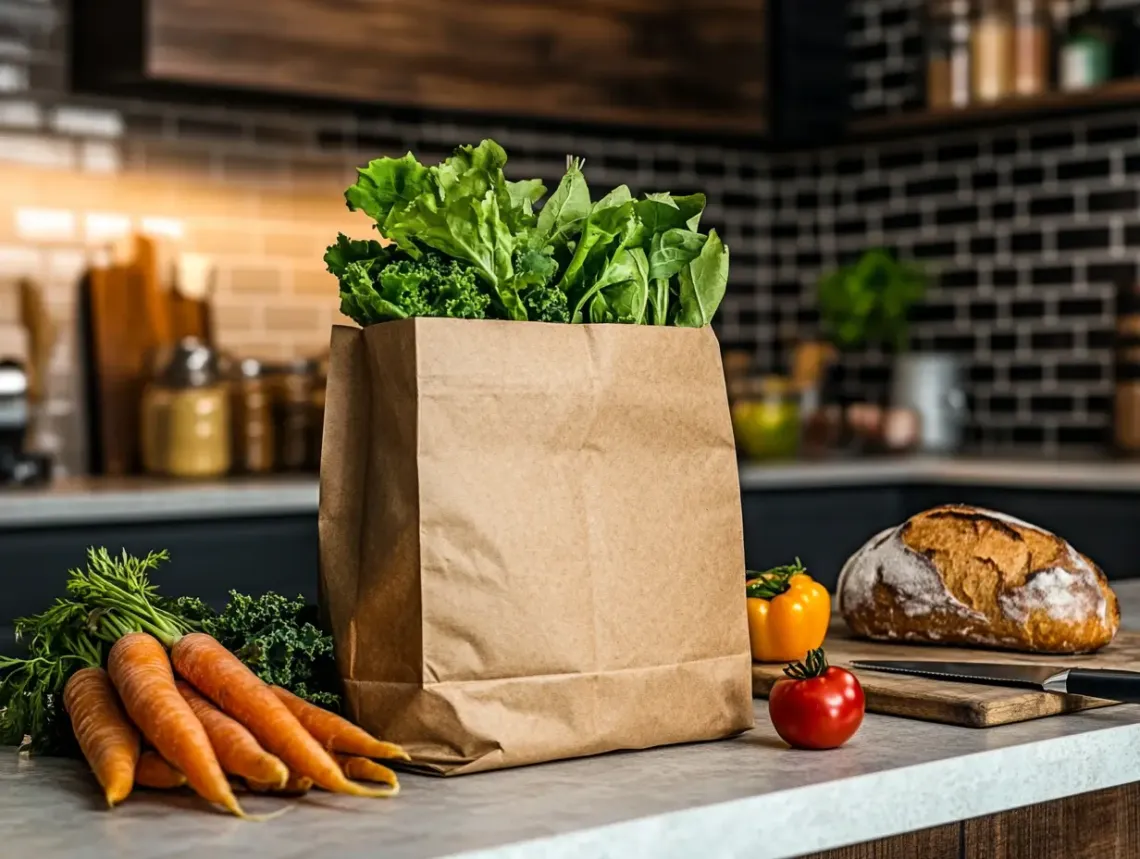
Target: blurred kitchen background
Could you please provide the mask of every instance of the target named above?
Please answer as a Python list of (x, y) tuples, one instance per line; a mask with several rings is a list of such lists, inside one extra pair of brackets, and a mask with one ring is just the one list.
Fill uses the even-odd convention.
[[(368, 159), (411, 151), (433, 162), (457, 144), (494, 136), (512, 156), (507, 174), (559, 180), (568, 152), (585, 158), (592, 184), (709, 195), (706, 219), (732, 247), (731, 284), (717, 319), (741, 456), (749, 562), (757, 565), (812, 551), (795, 522), (833, 523), (836, 545), (815, 563), (831, 568), (867, 534), (931, 499), (989, 502), (1061, 530), (1083, 549), (1073, 510), (1120, 563), (1140, 548), (1126, 533), (1140, 486), (1140, 468), (1118, 462), (1140, 448), (1140, 3), (1084, 0), (594, 0), (588, 3), (278, 1), (271, 14), (250, 0), (0, 0), (0, 358), (0, 477), (7, 484), (49, 484), (0, 497), (0, 536), (20, 535), (29, 560), (44, 544), (28, 528), (69, 527), (60, 554), (88, 543), (190, 545), (191, 519), (230, 523), (209, 557), (221, 564), (256, 537), (269, 562), (315, 564), (315, 512), (325, 353), (331, 324), (346, 323), (321, 255), (339, 230), (360, 232), (363, 220), (345, 209), (341, 192)], [(284, 473), (270, 488), (206, 479)], [(147, 474), (182, 483), (135, 484), (106, 481)]]

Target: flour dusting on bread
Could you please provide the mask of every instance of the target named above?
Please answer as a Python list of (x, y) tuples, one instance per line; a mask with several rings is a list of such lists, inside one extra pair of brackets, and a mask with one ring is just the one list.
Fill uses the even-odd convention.
[(871, 638), (989, 646), (1053, 653), (1082, 652), (1099, 648), (1111, 640), (1119, 624), (1119, 607), (1103, 573), (1067, 542), (1045, 530), (1002, 513), (961, 505), (947, 505), (920, 513), (900, 525), (877, 534), (850, 558), (839, 575), (839, 608), (854, 632)]
[(961, 602), (949, 591), (931, 560), (912, 550), (900, 537), (901, 526), (879, 533), (846, 563), (840, 575), (839, 592), (841, 611), (873, 604), (876, 588), (882, 586), (890, 589), (898, 595), (899, 609), (908, 616), (913, 617), (929, 614), (937, 610), (951, 610), (966, 616), (984, 617)]

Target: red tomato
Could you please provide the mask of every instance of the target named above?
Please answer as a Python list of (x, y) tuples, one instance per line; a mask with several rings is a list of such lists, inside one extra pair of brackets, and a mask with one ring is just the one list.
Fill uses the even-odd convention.
[[(809, 668), (792, 672), (773, 686), (769, 696), (769, 712), (772, 723), (780, 737), (794, 748), (819, 750), (837, 748), (851, 738), (862, 724), (865, 706), (864, 694), (858, 679), (846, 669), (826, 665), (821, 651), (813, 651), (805, 662)], [(815, 665), (812, 657), (819, 654)], [(804, 664), (792, 668), (804, 669)]]

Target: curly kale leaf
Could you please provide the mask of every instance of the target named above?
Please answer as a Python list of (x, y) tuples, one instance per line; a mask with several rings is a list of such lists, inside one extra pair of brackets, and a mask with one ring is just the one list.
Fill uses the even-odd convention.
[(566, 294), (553, 281), (558, 269), (558, 264), (548, 253), (532, 248), (517, 253), (514, 262), (516, 274), (514, 284), (526, 310), (526, 318), (532, 321), (569, 322), (569, 308)]
[(352, 258), (341, 266), (341, 260), (350, 259), (350, 255), (342, 251), (339, 244), (331, 247), (326, 255), (330, 270), (340, 279), (341, 312), (363, 326), (389, 320), (416, 317), (484, 318), (492, 299), (480, 289), (476, 271), (472, 266), (434, 252), (425, 253), (418, 259), (385, 252), (372, 259)]
[(302, 698), (322, 706), (336, 708), (340, 700), (332, 637), (321, 630), (317, 621), (317, 611), (300, 597), (293, 600), (272, 592), (254, 598), (231, 590), (229, 604), (218, 614), (196, 598), (181, 598), (167, 602), (168, 609), (181, 613), (184, 619), (211, 635), (234, 654), (265, 682), (285, 688)]

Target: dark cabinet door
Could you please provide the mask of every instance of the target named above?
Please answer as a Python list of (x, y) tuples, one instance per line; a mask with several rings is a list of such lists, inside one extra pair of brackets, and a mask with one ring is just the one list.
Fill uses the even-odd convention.
[[(81, 15), (76, 34), (86, 66), (102, 78), (122, 81), (131, 76), (120, 69), (108, 75), (107, 65), (135, 59), (140, 80), (312, 95), (349, 101), (613, 123), (745, 132), (762, 132), (765, 112), (764, 0), (272, 0), (108, 0), (99, 4), (99, 14)], [(88, 28), (131, 34), (124, 18), (104, 7), (132, 6), (141, 17), (139, 50), (108, 50), (116, 35), (85, 33)]]

